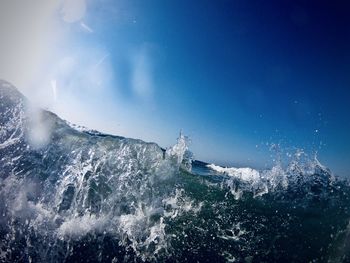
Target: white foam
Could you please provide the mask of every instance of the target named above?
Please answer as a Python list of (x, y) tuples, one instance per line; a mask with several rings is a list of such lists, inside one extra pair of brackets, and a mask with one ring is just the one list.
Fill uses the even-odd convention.
[(244, 181), (251, 182), (255, 181), (260, 180), (260, 175), (259, 171), (256, 170), (251, 168), (234, 168), (236, 167), (225, 168), (214, 164), (210, 164), (206, 166), (211, 169), (220, 173), (227, 174), (227, 175), (239, 178), (239, 179)]
[(61, 238), (67, 237), (77, 238), (83, 236), (92, 231), (97, 231), (103, 229), (107, 221), (107, 217), (99, 217), (95, 215), (86, 214), (80, 217), (72, 217), (71, 219), (64, 221), (62, 225), (58, 228), (58, 233)]
[(199, 212), (204, 204), (202, 202), (195, 204), (190, 198), (185, 195), (185, 190), (183, 189), (176, 189), (175, 191), (175, 195), (171, 196), (167, 198), (163, 199), (163, 203), (166, 208), (172, 208), (166, 210), (171, 210), (164, 213), (165, 217), (176, 218), (174, 217), (180, 216), (185, 213), (191, 213), (195, 214)]

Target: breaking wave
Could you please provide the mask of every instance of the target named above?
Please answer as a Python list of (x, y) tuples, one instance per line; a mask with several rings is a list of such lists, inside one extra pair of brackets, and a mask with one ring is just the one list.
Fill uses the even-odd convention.
[(68, 123), (50, 112), (32, 108), (25, 98), (11, 85), (3, 80), (0, 84), (0, 217), (0, 262), (198, 262), (345, 262), (349, 261), (349, 250), (350, 188), (347, 182), (336, 177), (315, 158), (308, 158), (306, 154), (298, 151), (287, 165), (277, 163), (272, 169), (259, 171), (251, 168), (226, 168), (194, 160), (188, 146), (188, 138), (181, 133), (175, 146), (164, 149), (153, 143), (105, 134)]
[(231, 189), (231, 193), (238, 199), (241, 197), (244, 191), (252, 192), (255, 197), (263, 195), (272, 192), (283, 191), (289, 193), (295, 191), (301, 191), (306, 195), (321, 195), (318, 190), (315, 194), (314, 190), (318, 187), (320, 191), (326, 191), (335, 183), (336, 178), (329, 169), (321, 164), (315, 155), (311, 160), (303, 151), (297, 150), (285, 168), (280, 161), (270, 169), (260, 171), (250, 168), (221, 167), (214, 164), (205, 165), (210, 169), (220, 174), (228, 176), (226, 184)]

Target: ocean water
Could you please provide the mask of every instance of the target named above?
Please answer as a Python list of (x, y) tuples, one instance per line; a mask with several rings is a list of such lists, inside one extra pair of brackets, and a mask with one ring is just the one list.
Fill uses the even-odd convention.
[(0, 89), (0, 262), (350, 262), (350, 187), (348, 181), (336, 177), (314, 157), (297, 150), (288, 162), (278, 162), (270, 169), (260, 171), (250, 168), (228, 168), (193, 160), (193, 156), (188, 147), (188, 139), (181, 133), (174, 146), (164, 149), (154, 143), (104, 134), (68, 123), (50, 112), (33, 108), (27, 100), (11, 84), (1, 81)]

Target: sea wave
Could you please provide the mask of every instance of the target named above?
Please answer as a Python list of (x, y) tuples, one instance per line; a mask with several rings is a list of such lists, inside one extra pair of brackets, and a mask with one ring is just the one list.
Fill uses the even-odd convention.
[(348, 244), (350, 211), (350, 188), (348, 183), (336, 177), (315, 158), (309, 158), (305, 153), (297, 152), (288, 164), (277, 163), (272, 169), (258, 170), (250, 168), (227, 168), (195, 161), (189, 149), (189, 139), (181, 133), (176, 143), (165, 150), (154, 143), (105, 134), (72, 125), (50, 112), (32, 108), (24, 97), (11, 84), (1, 81), (0, 89), (0, 199), (0, 262), (198, 262), (284, 262), (288, 261), (345, 262), (349, 260)]
[(244, 191), (249, 191), (253, 192), (254, 196), (259, 196), (271, 192), (281, 191), (290, 192), (297, 189), (298, 190), (303, 189), (311, 194), (313, 186), (319, 185), (321, 191), (328, 191), (327, 186), (331, 186), (337, 179), (334, 175), (328, 168), (321, 164), (315, 154), (312, 159), (305, 153), (297, 149), (292, 158), (287, 165), (283, 165), (280, 161), (270, 169), (260, 170), (249, 168), (223, 167), (213, 164), (207, 164), (206, 166), (210, 169), (218, 173), (229, 177), (226, 183), (230, 188), (232, 193), (235, 197), (237, 199), (241, 197)]

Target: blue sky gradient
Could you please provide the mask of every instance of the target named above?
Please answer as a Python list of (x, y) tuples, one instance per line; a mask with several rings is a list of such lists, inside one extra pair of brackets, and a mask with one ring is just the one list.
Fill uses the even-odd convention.
[[(349, 108), (350, 96), (350, 4), (345, 1), (228, 1), (146, 1), (126, 0), (116, 1), (86, 1), (86, 12), (84, 17), (70, 21), (60, 19), (61, 12), (54, 13), (65, 38), (58, 38), (54, 45), (55, 49), (43, 70), (44, 74), (57, 81), (57, 100), (62, 103), (49, 105), (53, 111), (72, 121), (117, 134), (156, 142), (165, 147), (171, 145), (181, 129), (193, 139), (191, 147), (197, 159), (224, 165), (263, 167), (271, 165), (271, 155), (266, 144), (279, 143), (286, 149), (302, 148), (311, 153), (317, 151), (320, 161), (339, 174), (345, 175), (350, 174), (350, 142), (349, 138), (350, 120)], [(68, 105), (75, 105), (74, 111), (81, 112), (74, 117)]]
[[(203, 1), (199, 2), (185, 1), (128, 1), (119, 3), (120, 17), (116, 18), (111, 14), (101, 22), (92, 38), (105, 45), (111, 55), (110, 59), (120, 70), (121, 94), (125, 100), (137, 101), (131, 91), (127, 61), (123, 54), (129, 54), (140, 47), (152, 62), (153, 84), (153, 105), (144, 104), (141, 110), (146, 109), (145, 114), (150, 114), (155, 129), (174, 135), (181, 128), (192, 137), (194, 152), (198, 158), (228, 165), (233, 164), (262, 166), (271, 159), (264, 144), (273, 142), (280, 143), (285, 147), (299, 147), (311, 151), (319, 151), (319, 157), (325, 164), (338, 171), (349, 171), (350, 147), (348, 136), (350, 121), (348, 105), (350, 97), (349, 85), (350, 37), (349, 5), (340, 1), (336, 3), (296, 1)], [(95, 11), (98, 19), (105, 11), (97, 7)], [(91, 25), (96, 17), (91, 15)], [(84, 38), (84, 43), (91, 41)], [(152, 140), (158, 141), (155, 135)]]

